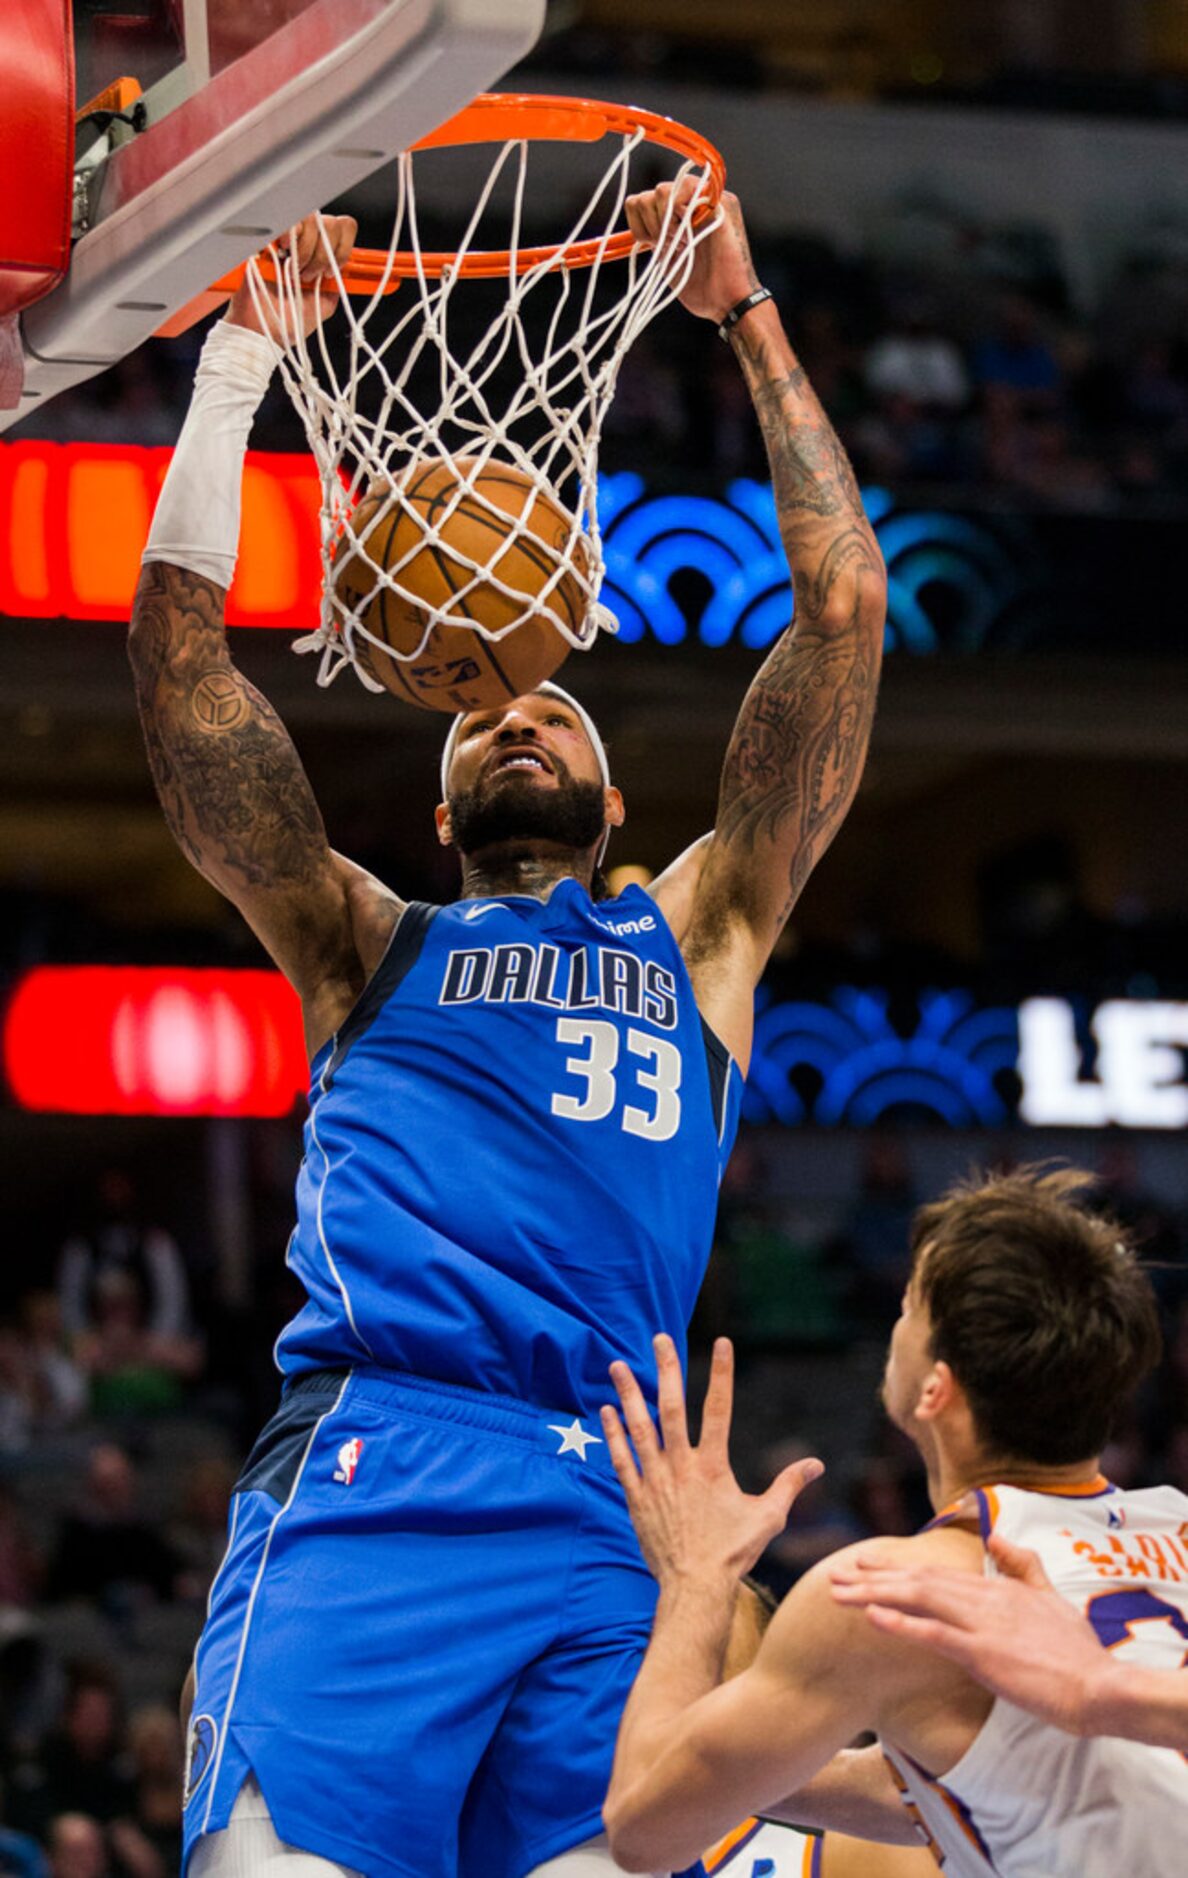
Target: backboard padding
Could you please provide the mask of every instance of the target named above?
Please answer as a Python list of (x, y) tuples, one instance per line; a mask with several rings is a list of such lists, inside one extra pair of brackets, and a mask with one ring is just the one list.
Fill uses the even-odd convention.
[(534, 44), (543, 22), (545, 0), (312, 0), (261, 43), (231, 61), (106, 160), (96, 206), (97, 223), (76, 242), (68, 276), (60, 288), (31, 311), (22, 328), (26, 359), (26, 393), (18, 412), (0, 415), (0, 430), (55, 393), (94, 374), (139, 345), (175, 310), (303, 215), (341, 195), (493, 83)]

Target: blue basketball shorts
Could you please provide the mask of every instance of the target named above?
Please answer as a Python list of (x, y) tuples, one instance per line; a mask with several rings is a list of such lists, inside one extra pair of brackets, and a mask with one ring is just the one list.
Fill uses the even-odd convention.
[(197, 1658), (184, 1817), (186, 1854), (201, 1835), (224, 1828), (244, 1778), (254, 1772), (281, 1840), (378, 1878), (514, 1878), (599, 1832), (618, 1722), (650, 1632), (656, 1596), (596, 1426), (493, 1396), (370, 1369), (307, 1375), (292, 1383), (249, 1458), (233, 1499), (228, 1550), (215, 1583)]

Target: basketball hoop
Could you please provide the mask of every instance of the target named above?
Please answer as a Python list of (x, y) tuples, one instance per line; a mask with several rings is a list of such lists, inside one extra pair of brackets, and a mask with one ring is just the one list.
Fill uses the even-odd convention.
[[(604, 570), (597, 511), (597, 467), (602, 428), (624, 355), (646, 325), (684, 290), (700, 242), (717, 226), (725, 169), (719, 153), (698, 134), (672, 120), (634, 108), (569, 98), (485, 94), (398, 159), (394, 226), (387, 250), (357, 251), (331, 273), (344, 310), (346, 330), (303, 332), (303, 294), (295, 254), (272, 247), (246, 273), (259, 314), (267, 318), (266, 280), (276, 298), (281, 373), (317, 463), (322, 486), (321, 541), (324, 580), (320, 628), (294, 648), (322, 653), (317, 682), (328, 685), (347, 663), (375, 691), (374, 659), (422, 660), (437, 629), (463, 624), (495, 641), (545, 613), (561, 580), (576, 581), (587, 608), (575, 627), (549, 614), (573, 648), (588, 649), (600, 629), (617, 631), (617, 621), (597, 603)], [(499, 145), (457, 246), (443, 253), (421, 242), (414, 182), (417, 153), (480, 144)], [(596, 145), (609, 137), (614, 148), (563, 239), (540, 247), (523, 240), (532, 151), (563, 143)], [(416, 520), (416, 545), (389, 566), (377, 566), (369, 600), (336, 591), (335, 562), (367, 549), (351, 522), (364, 495), (372, 528), (377, 490), (391, 509)], [(427, 549), (435, 551), (461, 503), (487, 509), (500, 532), (486, 561), (446, 548), (458, 570), (449, 599), (434, 608), (400, 578)], [(677, 159), (659, 240), (643, 251), (622, 222), (626, 196), (657, 181), (633, 174), (633, 161), (642, 149)], [(362, 616), (381, 589), (419, 609), (426, 624), (416, 645), (399, 651), (369, 631)], [(411, 473), (436, 462), (452, 471), (461, 457), (466, 471), (451, 477), (452, 496), (432, 519), (411, 508), (403, 492)], [(549, 569), (540, 592), (522, 594), (499, 576), (508, 541), (523, 534)], [(532, 485), (519, 517), (495, 507), (483, 493), (483, 474), (491, 464), (519, 469)], [(468, 306), (460, 281), (504, 281), (507, 293), (482, 328), (467, 328)], [(519, 603), (497, 631), (469, 616), (466, 602), (483, 589)], [(551, 541), (527, 529), (540, 495), (562, 512), (563, 524)], [(478, 235), (497, 216), (507, 233), (502, 247), (479, 247)], [(401, 281), (414, 291), (391, 299)]]

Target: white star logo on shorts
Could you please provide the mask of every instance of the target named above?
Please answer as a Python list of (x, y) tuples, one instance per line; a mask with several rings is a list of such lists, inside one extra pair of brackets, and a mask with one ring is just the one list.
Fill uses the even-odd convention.
[(587, 1458), (586, 1449), (590, 1444), (602, 1445), (601, 1438), (588, 1433), (582, 1428), (580, 1420), (576, 1417), (570, 1425), (548, 1425), (549, 1431), (562, 1436), (561, 1444), (557, 1452), (560, 1455), (573, 1452), (578, 1454), (584, 1462)]

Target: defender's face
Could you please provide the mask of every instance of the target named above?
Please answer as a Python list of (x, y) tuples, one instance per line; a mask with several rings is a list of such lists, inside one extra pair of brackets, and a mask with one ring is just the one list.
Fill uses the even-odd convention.
[(578, 715), (561, 700), (531, 692), (497, 708), (468, 714), (461, 725), (448, 778), (450, 795), (499, 788), (512, 777), (542, 789), (558, 789), (566, 779), (601, 784), (601, 767)]

